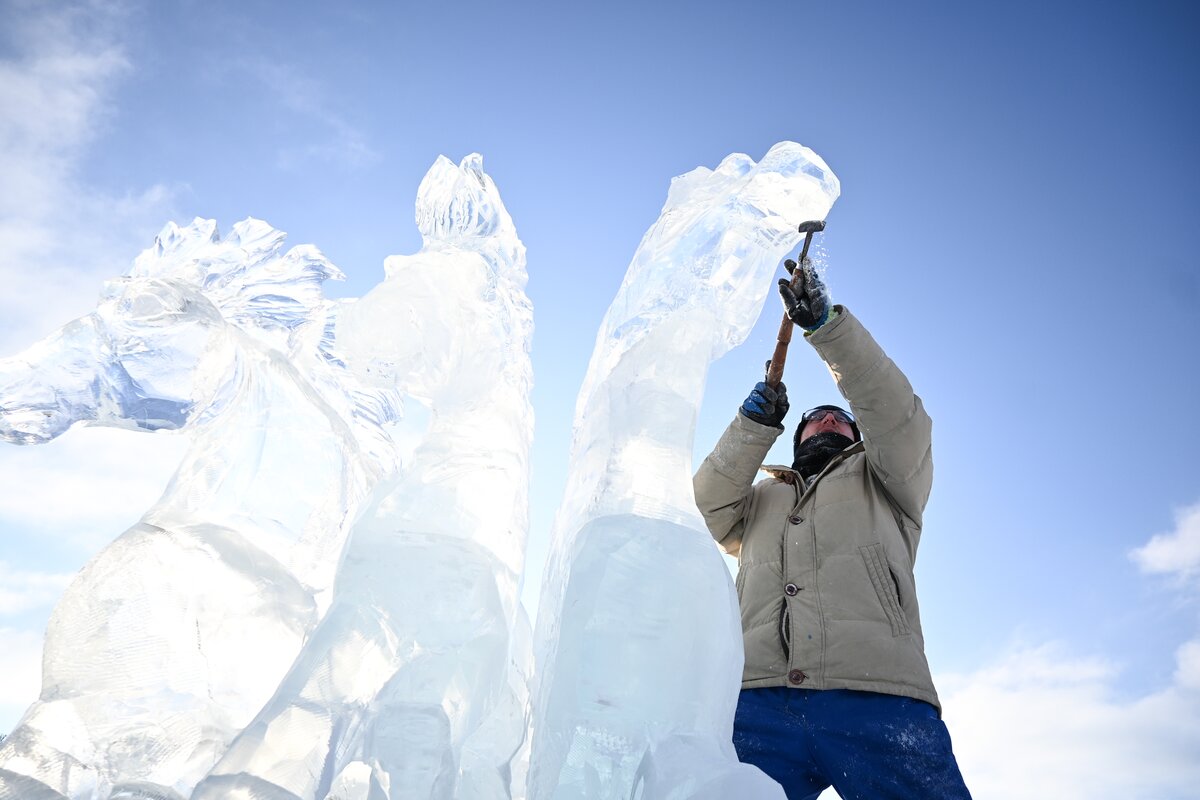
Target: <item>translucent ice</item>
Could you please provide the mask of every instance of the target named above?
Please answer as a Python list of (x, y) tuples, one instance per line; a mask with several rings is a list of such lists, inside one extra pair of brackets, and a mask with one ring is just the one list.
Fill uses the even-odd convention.
[(691, 484), (691, 448), (696, 417), (709, 363), (745, 338), (758, 316), (781, 258), (799, 243), (798, 222), (825, 218), (839, 192), (838, 180), (819, 157), (809, 149), (787, 142), (775, 145), (757, 165), (743, 154), (727, 157), (715, 171), (699, 168), (673, 181), (660, 218), (643, 239), (602, 325), (578, 401), (567, 489), (558, 514), (537, 625), (538, 680), (529, 786), (533, 800), (589, 798), (783, 798), (782, 790), (757, 770), (738, 763), (730, 740), (743, 660), (738, 605), (729, 574), (695, 507)]
[(385, 281), (341, 314), (335, 344), (352, 368), (380, 386), (397, 387), (407, 403), (422, 402), (429, 410), (428, 428), (398, 476), (380, 485), (352, 533), (337, 577), (332, 605), (277, 692), (196, 791), (194, 800), (319, 800), (341, 794), (378, 800), (433, 798), (507, 798), (512, 793), (510, 763), (526, 738), (529, 635), (517, 596), (528, 522), (528, 454), (532, 433), (530, 343), (533, 313), (525, 295), (525, 251), (495, 186), (474, 154), (457, 166), (441, 157), (420, 184), (416, 217), (424, 242), (418, 254), (388, 258)]
[(341, 274), (311, 245), (283, 251), (284, 233), (249, 218), (222, 240), (213, 221), (197, 220), (184, 229), (169, 224), (124, 278), (109, 282), (97, 308), (16, 357), (0, 360), (0, 438), (15, 443), (42, 443), (81, 423), (154, 431), (188, 429), (192, 443), (159, 502), (83, 568), (53, 611), (45, 637), (42, 695), (0, 747), (0, 798), (185, 797), (273, 692), (324, 608), (350, 519), (379, 478), (392, 468), (394, 449), (383, 427), (396, 411), (387, 393), (365, 388), (327, 349), (336, 307), (321, 296), (321, 282)]
[[(690, 485), (692, 429), (708, 363), (747, 335), (779, 258), (796, 244), (795, 222), (826, 215), (838, 185), (819, 157), (786, 143), (755, 164), (741, 155), (675, 180), (659, 221), (642, 243), (601, 330), (580, 399), (568, 490), (559, 514), (538, 639), (543, 673), (537, 708), (539, 737), (529, 750), (531, 635), (517, 599), (527, 523), (531, 311), (525, 293), (524, 247), (477, 155), (456, 166), (440, 158), (420, 186), (416, 214), (425, 243), (418, 255), (388, 259), (385, 282), (358, 302), (328, 303), (319, 284), (338, 272), (312, 247), (283, 251), (283, 233), (249, 219), (221, 241), (212, 222), (167, 228), (126, 277), (111, 284), (95, 311), (0, 366), (0, 438), (19, 443), (45, 442), (79, 422), (148, 430), (190, 430), (194, 443), (159, 503), (85, 568), (56, 608), (47, 637), (43, 693), (0, 749), (0, 800), (182, 798), (206, 799), (374, 800), (520, 797), (527, 766), (535, 797), (777, 798), (778, 788), (734, 758), (729, 739), (741, 661), (737, 608), (727, 573), (694, 508)], [(410, 423), (404, 464), (391, 426), (402, 401)]]

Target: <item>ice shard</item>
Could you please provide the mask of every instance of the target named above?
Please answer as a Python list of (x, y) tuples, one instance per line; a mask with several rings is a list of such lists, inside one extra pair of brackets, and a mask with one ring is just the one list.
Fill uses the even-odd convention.
[(755, 768), (738, 763), (730, 740), (743, 660), (738, 604), (730, 576), (696, 509), (691, 484), (692, 440), (709, 363), (746, 338), (759, 314), (781, 258), (799, 243), (798, 223), (825, 218), (840, 190), (836, 177), (813, 151), (788, 141), (773, 147), (757, 165), (745, 155), (730, 155), (714, 170), (699, 168), (673, 181), (660, 217), (644, 237), (600, 329), (578, 401), (567, 488), (557, 516), (535, 637), (538, 675), (529, 786), (532, 800), (724, 798), (783, 798), (782, 789)]
[(336, 306), (323, 298), (320, 283), (341, 273), (310, 245), (284, 250), (284, 234), (255, 219), (244, 220), (222, 240), (213, 221), (198, 219), (185, 228), (169, 224), (125, 276), (108, 284), (96, 309), (18, 355), (0, 361), (0, 439), (21, 444), (45, 442), (79, 423), (152, 431), (188, 430), (192, 443), (158, 503), (85, 566), (53, 610), (45, 639), (42, 693), (0, 748), (0, 799), (186, 797), (273, 692), (328, 602), (335, 566), (353, 515), (395, 456), (384, 425), (397, 410), (389, 394), (364, 386), (327, 349)]
[(527, 737), (530, 637), (518, 596), (528, 522), (528, 457), (532, 433), (530, 343), (533, 316), (527, 296), (524, 248), (479, 155), (471, 155), (458, 165), (439, 157), (419, 187), (416, 215), (424, 246), (414, 255), (388, 258), (385, 281), (340, 315), (334, 343), (352, 369), (383, 386), (395, 386), (408, 405), (422, 403), (428, 410), (428, 425), (412, 455), (392, 480), (382, 483), (352, 533), (338, 573), (331, 607), (278, 690), (196, 791), (194, 800), (316, 800), (341, 796), (379, 800), (434, 798), (508, 798), (513, 791), (511, 762)]

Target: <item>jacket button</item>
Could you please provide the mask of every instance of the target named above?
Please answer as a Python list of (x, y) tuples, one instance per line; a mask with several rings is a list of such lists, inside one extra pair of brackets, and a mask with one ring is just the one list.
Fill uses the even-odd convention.
[(792, 583), (787, 583), (784, 589), (785, 593), (789, 596), (794, 596), (798, 593), (799, 589), (796, 585)]
[(788, 522), (793, 525), (798, 525), (803, 522), (803, 518), (798, 515), (793, 515), (788, 517)]
[(799, 685), (805, 681), (807, 677), (801, 670), (795, 669), (789, 672), (788, 679), (792, 684)]

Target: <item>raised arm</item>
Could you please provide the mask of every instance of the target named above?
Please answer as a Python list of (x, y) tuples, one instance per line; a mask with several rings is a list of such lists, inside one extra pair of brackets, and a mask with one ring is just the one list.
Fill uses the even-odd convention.
[(902, 512), (919, 525), (932, 485), (931, 421), (909, 381), (852, 313), (841, 306), (835, 306), (830, 320), (805, 336), (828, 366), (839, 388), (855, 415), (864, 440), (868, 462), (878, 478)]
[(754, 498), (753, 483), (756, 475), (772, 445), (783, 429), (781, 422), (787, 408), (786, 390), (781, 383), (778, 394), (764, 383), (759, 383), (751, 393), (737, 415), (698, 470), (693, 480), (696, 502), (714, 538), (729, 555), (738, 555), (746, 521), (753, 514)]

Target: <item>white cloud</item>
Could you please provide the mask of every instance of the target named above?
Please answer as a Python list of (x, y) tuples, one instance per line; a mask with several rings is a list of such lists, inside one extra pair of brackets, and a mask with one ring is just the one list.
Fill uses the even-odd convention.
[[(4, 2), (0, 30), (0, 173), (0, 357), (12, 354), (94, 307), (102, 280), (121, 274), (167, 219), (172, 218), (171, 192), (159, 185), (116, 194), (88, 184), (81, 176), (91, 148), (115, 120), (114, 89), (134, 68), (123, 49), (120, 31), (129, 22), (125, 3), (104, 0), (73, 3)], [(43, 621), (82, 557), (104, 546), (156, 500), (186, 441), (94, 429), (74, 432), (49, 446), (24, 448), (0, 444), (0, 532), (3, 536), (5, 561), (0, 566), (0, 614)], [(0, 732), (8, 731), (39, 691), (42, 630), (0, 627)], [(41, 551), (40, 564), (62, 551), (39, 541), (51, 537), (74, 547), (75, 553), (47, 569), (33, 569), (21, 561), (23, 552)]]
[(1184, 580), (1200, 576), (1200, 502), (1175, 512), (1175, 527), (1173, 531), (1156, 535), (1144, 546), (1131, 552), (1131, 557), (1144, 572), (1173, 575)]
[(26, 709), (38, 696), (40, 691), (42, 635), (38, 632), (0, 627), (0, 641), (4, 642), (0, 650), (0, 733), (8, 733)]
[(49, 606), (56, 600), (70, 580), (72, 575), (64, 573), (46, 573), (14, 569), (4, 562), (0, 560), (0, 616), (11, 615), (34, 608)]
[[(1193, 798), (1200, 783), (1200, 641), (1199, 637), (1178, 647), (1172, 682), (1156, 691), (1133, 698), (1122, 694), (1121, 665), (1108, 659), (1080, 656), (1054, 644), (1015, 647), (995, 663), (968, 674), (939, 676), (938, 682), (959, 763), (976, 800), (1016, 797), (1060, 800), (1150, 797), (1162, 800)], [(1200, 575), (1200, 503), (1177, 511), (1174, 530), (1154, 537), (1130, 556), (1146, 573), (1174, 575), (1183, 583)]]
[(1174, 677), (1175, 682), (1180, 686), (1190, 689), (1200, 691), (1200, 640), (1195, 640), (1182, 645), (1177, 652), (1177, 667)]
[[(102, 280), (121, 274), (170, 215), (170, 193), (160, 185), (116, 196), (83, 182), (80, 167), (117, 112), (111, 102), (116, 84), (135, 69), (124, 52), (119, 31), (128, 21), (127, 9), (119, 2), (76, 3), (6, 3), (0, 33), (7, 55), (0, 62), (0, 260), (0, 357), (16, 353), (72, 319), (93, 310)], [(0, 445), (0, 527), (10, 544), (36, 535), (63, 538), (90, 553), (113, 537), (157, 499), (182, 444), (130, 433), (75, 431), (55, 443), (34, 449)], [(19, 555), (8, 552), (6, 558), (19, 571)]]
[(260, 59), (242, 62), (241, 66), (262, 83), (272, 97), (286, 109), (317, 124), (310, 134), (318, 137), (318, 141), (303, 145), (282, 148), (277, 155), (278, 166), (285, 169), (296, 168), (311, 160), (339, 163), (351, 167), (365, 166), (378, 160), (379, 156), (369, 145), (366, 135), (333, 109), (324, 89), (321, 84), (303, 75), (297, 67), (282, 62)]
[(5, 111), (0, 117), (0, 158), (6, 186), (13, 190), (0, 195), (0, 207), (8, 214), (44, 216), (56, 212), (57, 187), (69, 180), (79, 153), (106, 120), (109, 113), (104, 101), (108, 86), (130, 66), (112, 38), (102, 32), (93, 38), (85, 37), (84, 27), (97, 22), (102, 29), (107, 13), (90, 13), (62, 5), (50, 6), (27, 6), (24, 12), (6, 8), (6, 26), (11, 43), (21, 50), (16, 59), (0, 61), (0, 105)]
[(0, 524), (10, 531), (23, 531), (26, 537), (52, 537), (69, 544), (81, 553), (92, 553), (115, 538), (158, 500), (175, 466), (179, 463), (189, 442), (187, 435), (151, 434), (104, 428), (80, 427), (45, 445), (0, 448), (0, 483), (6, 490), (0, 493)]
[(6, 4), (2, 34), (12, 55), (0, 62), (0, 227), (0, 354), (12, 353), (70, 319), (92, 310), (101, 280), (121, 273), (169, 216), (170, 192), (158, 185), (115, 196), (85, 184), (78, 176), (89, 147), (106, 129), (115, 114), (111, 99), (115, 83), (132, 70), (116, 32), (123, 19), (123, 8), (117, 3), (74, 4)]
[(1200, 692), (1195, 679), (1200, 647), (1199, 640), (1180, 648), (1178, 678), (1172, 685), (1139, 698), (1121, 699), (1116, 691), (1122, 682), (1118, 665), (1103, 659), (1080, 657), (1054, 645), (1015, 648), (996, 663), (969, 674), (939, 676), (938, 682), (959, 764), (976, 800), (1017, 797), (1052, 800), (1105, 800), (1131, 797), (1192, 798), (1200, 780)]

